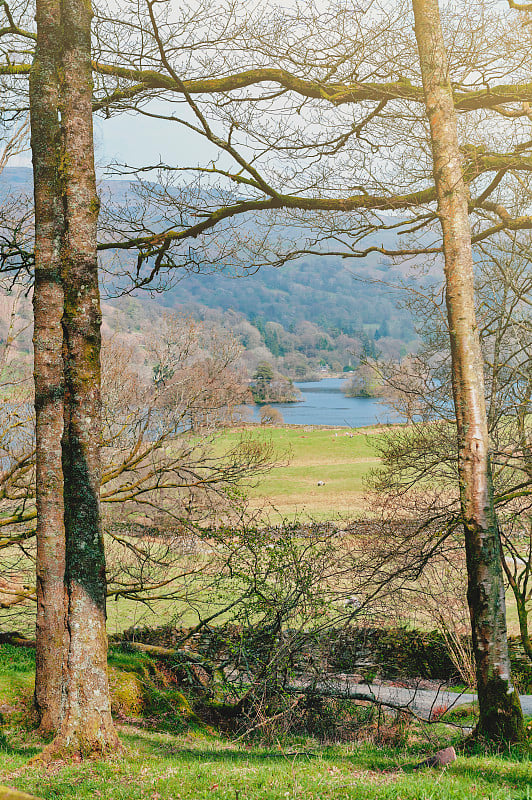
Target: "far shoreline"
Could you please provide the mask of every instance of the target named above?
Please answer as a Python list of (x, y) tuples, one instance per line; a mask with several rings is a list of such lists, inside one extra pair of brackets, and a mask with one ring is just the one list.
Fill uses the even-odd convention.
[(367, 428), (374, 425), (393, 424), (402, 420), (381, 398), (371, 397), (347, 397), (343, 390), (346, 376), (342, 374), (342, 377), (321, 376), (319, 380), (295, 382), (295, 386), (301, 394), (298, 398), (287, 402), (274, 401), (254, 403), (247, 406), (250, 416), (250, 421), (254, 424), (260, 421), (259, 417), (265, 405), (269, 405), (280, 413), (284, 425), (305, 425), (349, 429)]

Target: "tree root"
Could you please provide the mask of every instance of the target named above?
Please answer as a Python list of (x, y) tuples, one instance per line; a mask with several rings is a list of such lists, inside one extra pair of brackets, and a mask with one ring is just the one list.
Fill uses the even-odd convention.
[[(26, 638), (24, 635), (18, 632), (2, 632), (0, 635), (0, 644), (9, 644), (13, 646), (17, 646), (29, 648), (35, 648), (36, 644), (35, 640)], [(2, 800), (1, 795), (0, 800)]]

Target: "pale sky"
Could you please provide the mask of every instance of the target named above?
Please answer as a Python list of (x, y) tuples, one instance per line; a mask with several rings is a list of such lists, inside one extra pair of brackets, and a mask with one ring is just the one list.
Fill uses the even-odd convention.
[[(216, 151), (208, 142), (179, 124), (153, 119), (134, 113), (128, 114), (116, 114), (109, 119), (94, 116), (94, 136), (96, 165), (99, 174), (103, 175), (106, 165), (113, 162), (125, 163), (135, 166), (155, 164), (160, 160), (173, 164), (195, 165), (215, 155)], [(31, 167), (31, 154), (29, 150), (10, 159), (9, 166)], [(155, 111), (158, 104), (153, 102), (152, 106)]]
[[(206, 158), (215, 156), (216, 150), (208, 142), (179, 124), (150, 118), (134, 113), (121, 113), (113, 116), (108, 120), (96, 116), (94, 133), (96, 162), (99, 173), (111, 162), (127, 163), (133, 166), (140, 166), (155, 163), (161, 160), (171, 164), (193, 164), (204, 163)], [(155, 111), (158, 103), (152, 103), (150, 107)]]

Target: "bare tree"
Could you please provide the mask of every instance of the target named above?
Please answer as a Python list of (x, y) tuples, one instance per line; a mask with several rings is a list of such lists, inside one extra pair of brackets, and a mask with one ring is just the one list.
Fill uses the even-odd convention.
[(37, 591), (38, 599), (35, 703), (39, 711), (43, 733), (57, 731), (60, 722), (62, 674), (66, 656), (66, 599), (64, 590), (65, 550), (61, 438), (63, 433), (63, 398), (64, 390), (62, 344), (63, 291), (61, 273), (60, 237), (63, 224), (63, 213), (57, 169), (57, 150), (60, 133), (59, 122), (59, 85), (58, 81), (60, 30), (59, 2), (41, 3), (36, 9), (38, 30), (35, 54), (35, 64), (30, 81), (30, 103), (32, 114), (32, 146), (34, 173), (35, 231), (34, 320), (34, 360), (37, 460), (36, 466), (38, 547), (37, 570)]
[[(393, 249), (363, 241), (368, 234), (391, 229), (413, 235), (438, 219), (434, 207), (439, 192), (429, 179), (431, 160), (426, 147), (420, 110), (423, 99), (411, 37), (399, 20), (405, 9), (375, 14), (365, 9), (355, 23), (361, 36), (344, 37), (345, 9), (338, 15), (341, 25), (324, 59), (321, 31), (327, 14), (313, 7), (309, 19), (313, 26), (310, 37), (298, 10), (293, 13), (291, 26), (280, 16), (239, 19), (219, 30), (217, 39), (231, 42), (228, 54), (219, 55), (217, 61), (192, 58), (215, 39), (207, 24), (209, 8), (203, 6), (197, 41), (181, 50), (175, 47), (171, 18), (149, 1), (139, 22), (125, 21), (127, 45), (117, 57), (106, 44), (104, 26), (97, 39), (99, 49), (108, 59), (97, 59), (93, 69), (102, 78), (93, 107), (98, 110), (133, 107), (141, 113), (153, 114), (142, 106), (156, 91), (183, 101), (186, 111), (177, 121), (202, 136), (235, 166), (209, 166), (203, 171), (220, 180), (223, 189), (211, 183), (209, 192), (193, 178), (177, 195), (170, 183), (162, 188), (142, 187), (150, 201), (164, 210), (158, 219), (139, 203), (127, 219), (111, 220), (101, 250), (139, 253), (134, 265), (125, 264), (137, 283), (146, 283), (181, 264), (198, 269), (205, 255), (187, 247), (193, 237), (211, 244), (211, 260), (222, 262), (228, 253), (236, 260), (252, 254), (251, 264), (268, 259), (278, 264), (294, 254), (317, 247), (315, 241), (334, 233), (339, 253), (360, 257), (375, 250), (397, 256), (442, 252), (438, 241)], [(470, 189), (470, 203), (461, 182), (461, 208), (463, 220), (469, 206), (477, 219), (474, 240), (481, 241), (500, 230), (531, 227), (530, 217), (499, 202), (522, 174), (530, 171), (529, 144), (521, 141), (507, 153), (473, 143), (463, 148), (460, 166), (456, 141), (455, 167)], [(509, 127), (527, 115), (526, 108), (514, 109), (515, 103), (528, 103), (530, 94), (518, 53), (512, 51), (503, 73), (516, 67), (513, 85), (497, 83), (501, 60), (497, 47), (505, 36), (494, 37), (494, 69), (480, 49), (479, 60), (461, 67), (457, 91), (446, 86), (448, 105), (468, 114), (497, 114)], [(307, 225), (309, 212), (326, 211), (329, 217), (312, 223), (315, 233), (304, 244), (278, 254), (278, 247), (265, 247), (265, 232), (235, 238), (232, 220), (248, 220), (250, 213), (289, 210), (285, 220)], [(75, 392), (88, 388), (76, 383), (78, 345), (87, 336), (93, 356), (97, 349), (97, 312), (90, 329), (80, 330), (72, 314), (69, 390), (77, 413)], [(297, 106), (301, 114), (287, 134), (263, 123), (265, 106), (279, 112), (278, 96), (285, 120)], [(394, 162), (371, 158), (373, 149), (398, 148), (402, 156)], [(20, 57), (15, 66), (7, 64), (2, 72), (8, 77), (27, 74), (28, 67)], [(260, 102), (254, 102), (253, 92), (231, 96), (257, 84), (266, 84)], [(484, 31), (478, 24), (465, 51), (473, 53)], [(317, 138), (315, 110), (331, 112)], [(258, 21), (271, 23), (265, 33), (249, 38), (249, 31)], [(421, 133), (406, 142), (398, 118)], [(415, 211), (407, 221), (385, 218), (384, 212)], [(28, 37), (28, 33), (11, 22), (6, 35)], [(488, 87), (478, 86), (478, 75), (488, 70)], [(78, 177), (68, 164), (65, 177), (74, 185)], [(95, 209), (86, 202), (87, 221), (95, 222)], [(219, 95), (207, 106), (194, 98)], [(88, 171), (86, 199), (94, 195)], [(89, 273), (95, 293), (94, 268), (91, 254)], [(291, 166), (293, 153), (298, 155), (297, 169)], [(270, 158), (274, 145), (280, 161)], [(216, 242), (207, 237), (216, 228)], [(97, 524), (97, 503), (91, 506)], [(166, 171), (181, 174), (181, 166)], [(330, 169), (339, 153), (338, 168)], [(96, 482), (91, 478), (92, 493), (96, 492)], [(305, 137), (305, 124), (313, 135)], [(83, 67), (89, 69), (86, 51)], [(282, 31), (290, 35), (289, 47)], [(280, 59), (284, 67), (271, 66)], [(353, 237), (353, 217), (358, 233)], [(457, 400), (462, 389), (456, 384)], [(212, 76), (213, 65), (220, 75)], [(404, 182), (407, 167), (411, 176)], [(75, 413), (68, 418), (77, 424)]]
[[(530, 269), (525, 255), (520, 253), (524, 242), (515, 239), (507, 245), (505, 240), (486, 248), (476, 257), (477, 318), (486, 378), (487, 419), (491, 450), (494, 499), (502, 541), (502, 566), (521, 610), (522, 639), (526, 650), (526, 600), (528, 593), (528, 538), (530, 481), (526, 466), (529, 449), (529, 425), (521, 415), (530, 405), (527, 389), (530, 366), (530, 315), (529, 311)], [(449, 401), (452, 372), (447, 320), (440, 286), (433, 283), (425, 292), (413, 291), (409, 300), (417, 315), (422, 341), (416, 360), (416, 374), (425, 376), (421, 382), (390, 366), (384, 372), (385, 384), (389, 380), (397, 407), (407, 418), (411, 408), (416, 407), (416, 419), (407, 427), (388, 431), (382, 441), (383, 467), (374, 474), (372, 484), (382, 496), (387, 515), (398, 505), (407, 514), (427, 523), (430, 519), (451, 550), (456, 548), (457, 526), (461, 517), (459, 498), (459, 476), (456, 447), (456, 424)]]
[[(157, 597), (170, 604), (200, 591), (184, 584), (184, 576), (207, 572), (209, 559), (200, 559), (193, 569), (183, 554), (210, 549), (205, 542), (218, 529), (240, 521), (245, 507), (245, 491), (275, 462), (271, 445), (244, 431), (223, 449), (218, 442), (219, 430), (236, 421), (239, 404), (248, 397), (247, 383), (239, 368), (240, 347), (230, 335), (193, 320), (166, 314), (158, 327), (159, 335), (152, 351), (147, 341), (134, 348), (121, 342), (119, 336), (104, 342), (102, 357), (102, 463), (101, 492), (105, 537), (112, 556), (108, 572), (107, 597), (135, 599), (149, 603)], [(3, 417), (0, 441), (0, 507), (2, 511), (0, 547), (6, 569), (2, 605), (6, 621), (29, 606), (31, 612), (28, 623), (31, 627), (36, 598), (33, 572), (35, 551), (35, 456), (29, 368), (26, 360), (16, 370), (12, 365), (0, 392), (10, 419)], [(5, 361), (10, 365), (16, 364), (13, 354), (16, 342), (12, 336)]]
[(281, 411), (267, 404), (261, 407), (259, 417), (262, 425), (283, 425), (283, 417)]
[(37, 46), (32, 71), (32, 98), (31, 117), (35, 183), (37, 247), (36, 276), (42, 276), (43, 282), (36, 280), (34, 292), (37, 431), (38, 585), (41, 613), (37, 627), (37, 667), (36, 698), (45, 728), (58, 734), (44, 755), (49, 758), (64, 752), (105, 752), (116, 747), (118, 742), (111, 717), (107, 675), (105, 617), (105, 566), (99, 504), (100, 466), (99, 448), (100, 428), (100, 319), (96, 249), (96, 227), (99, 203), (96, 194), (92, 134), (91, 53), (91, 7), (75, 1), (65, 4), (37, 2)]

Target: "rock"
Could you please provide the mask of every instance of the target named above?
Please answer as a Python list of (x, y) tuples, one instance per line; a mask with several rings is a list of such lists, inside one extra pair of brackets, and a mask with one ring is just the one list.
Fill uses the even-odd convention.
[(439, 751), (413, 767), (415, 770), (424, 768), (425, 767), (433, 767), (438, 768), (445, 767), (456, 760), (457, 756), (454, 748), (452, 746)]
[(355, 596), (351, 596), (351, 597), (346, 598), (344, 602), (344, 607), (348, 608), (349, 607), (355, 608), (356, 609), (360, 608), (361, 604), (360, 600)]
[(197, 683), (205, 688), (206, 688), (210, 685), (211, 679), (209, 674), (204, 668), (197, 664), (190, 664), (188, 667), (194, 678)]

